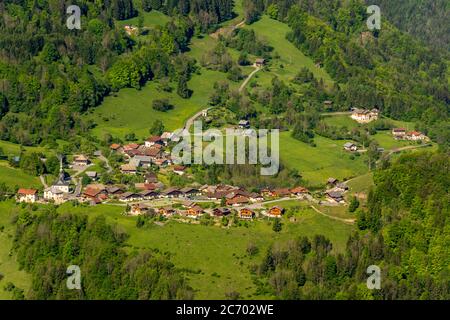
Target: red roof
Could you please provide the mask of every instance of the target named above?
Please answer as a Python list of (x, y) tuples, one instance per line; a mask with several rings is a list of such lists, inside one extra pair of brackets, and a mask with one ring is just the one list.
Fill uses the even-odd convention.
[(89, 188), (88, 188), (84, 191), (84, 195), (92, 198), (96, 197), (101, 191), (97, 189)]
[(149, 138), (145, 141), (154, 143), (162, 141), (161, 137), (159, 136), (153, 136)]
[(111, 144), (110, 148), (113, 150), (116, 150), (120, 148), (121, 147), (120, 144), (114, 144), (116, 143), (112, 144)]
[(174, 166), (173, 169), (175, 171), (182, 171), (186, 170), (186, 166)]
[(33, 189), (26, 189), (22, 188), (18, 190), (18, 194), (25, 195), (35, 195), (37, 192), (37, 190)]
[(130, 143), (132, 144), (128, 144), (124, 146), (124, 149), (127, 150), (133, 150), (139, 148), (139, 145), (134, 143)]

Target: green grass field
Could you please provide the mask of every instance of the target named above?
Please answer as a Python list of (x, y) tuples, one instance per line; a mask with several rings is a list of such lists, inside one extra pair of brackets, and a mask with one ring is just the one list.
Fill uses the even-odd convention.
[[(141, 9), (144, 20), (144, 24), (143, 22), (144, 27), (151, 28), (153, 28), (157, 26), (163, 26), (168, 22), (170, 21), (170, 17), (158, 11), (154, 10), (153, 10), (149, 12), (143, 12)], [(117, 21), (118, 26), (122, 26), (129, 25), (137, 26), (139, 18), (135, 17), (127, 20)]]
[(280, 157), (283, 163), (288, 167), (297, 169), (303, 177), (313, 185), (319, 185), (324, 184), (329, 177), (333, 177), (342, 180), (361, 175), (367, 172), (368, 168), (364, 162), (364, 156), (356, 157), (354, 160), (350, 160), (350, 155), (343, 150), (343, 141), (334, 141), (317, 135), (314, 140), (318, 147), (313, 147), (291, 137), (290, 132), (284, 132), (280, 134)]
[(393, 137), (390, 131), (380, 131), (375, 135), (371, 137), (376, 141), (377, 141), (381, 148), (386, 148), (384, 149), (389, 150), (406, 146), (413, 145), (415, 144), (409, 141), (395, 140)]
[(358, 123), (352, 119), (351, 119), (349, 115), (334, 115), (330, 116), (325, 116), (324, 118), (324, 122), (329, 125), (340, 127), (347, 127), (349, 130), (353, 128), (358, 127)]
[(277, 59), (270, 68), (269, 71), (263, 72), (258, 74), (258, 83), (264, 86), (265, 85), (270, 84), (271, 79), (276, 75), (283, 80), (288, 81), (292, 80), (302, 67), (306, 67), (312, 72), (317, 79), (323, 79), (327, 85), (331, 85), (333, 82), (331, 78), (323, 68), (316, 67), (312, 59), (306, 56), (291, 43), (286, 39), (286, 35), (291, 29), (285, 24), (270, 18), (264, 15), (260, 20), (249, 26), (244, 27), (246, 28), (253, 29), (259, 37), (266, 40), (268, 44), (274, 48), (274, 53), (278, 53), (281, 59)]
[(25, 188), (38, 188), (42, 187), (38, 177), (35, 177), (27, 174), (21, 170), (15, 168), (11, 168), (8, 163), (4, 161), (0, 161), (0, 183), (5, 183), (9, 188), (13, 188), (17, 186)]
[[(59, 208), (59, 212), (69, 211), (75, 213), (89, 212), (89, 216), (105, 215), (108, 221), (122, 226), (130, 235), (129, 244), (136, 248), (157, 248), (167, 252), (171, 252), (173, 261), (178, 267), (201, 272), (197, 273), (188, 273), (190, 283), (196, 290), (196, 299), (224, 299), (225, 292), (233, 290), (240, 292), (242, 298), (265, 298), (253, 295), (255, 288), (248, 270), (249, 265), (260, 261), (266, 249), (271, 243), (280, 241), (284, 243), (289, 240), (304, 235), (312, 237), (316, 234), (323, 234), (331, 239), (337, 252), (343, 250), (352, 227), (321, 216), (309, 209), (304, 209), (296, 214), (297, 222), (293, 223), (285, 220), (282, 232), (276, 235), (271, 228), (271, 222), (265, 221), (257, 221), (248, 223), (248, 228), (243, 226), (224, 229), (216, 226), (210, 227), (199, 225), (170, 222), (163, 226), (153, 225), (147, 228), (139, 229), (135, 227), (136, 218), (122, 216), (123, 207), (102, 205), (90, 208), (80, 207), (74, 208), (67, 204)], [(247, 244), (252, 241), (259, 247), (260, 253), (254, 258), (248, 257), (246, 253)]]
[(373, 177), (373, 173), (367, 173), (367, 174), (357, 177), (347, 182), (347, 184), (349, 187), (351, 192), (353, 192), (357, 193), (362, 192), (367, 193), (372, 186), (374, 186)]

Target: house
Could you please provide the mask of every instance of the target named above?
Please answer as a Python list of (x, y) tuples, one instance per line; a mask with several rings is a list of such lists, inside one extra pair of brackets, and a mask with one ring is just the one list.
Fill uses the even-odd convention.
[(139, 147), (139, 145), (135, 143), (131, 143), (126, 145), (123, 147), (124, 152), (126, 152), (132, 150), (137, 150)]
[(327, 191), (326, 194), (328, 201), (334, 203), (343, 203), (345, 202), (344, 199), (342, 192), (338, 191), (336, 191), (330, 190), (332, 191)]
[(178, 165), (173, 167), (173, 172), (181, 176), (184, 175), (187, 168), (186, 166)]
[(369, 110), (363, 109), (357, 109), (356, 107), (352, 113), (351, 118), (356, 121), (360, 123), (368, 123), (377, 120), (379, 116), (379, 111), (376, 109)]
[(413, 132), (408, 132), (406, 135), (406, 140), (415, 141), (422, 141), (427, 139), (427, 138), (423, 133), (415, 131), (411, 131)]
[(86, 174), (86, 176), (95, 181), (96, 180), (98, 179), (98, 175), (97, 172), (93, 171), (87, 171)]
[(149, 207), (147, 205), (143, 204), (133, 204), (131, 207), (129, 214), (132, 216), (136, 216), (141, 215), (145, 213), (149, 210)]
[(203, 214), (204, 212), (203, 208), (197, 205), (195, 205), (187, 210), (187, 216), (195, 218)]
[(279, 197), (287, 197), (291, 195), (291, 191), (287, 188), (283, 188), (281, 189), (277, 189), (273, 191), (273, 195)]
[(141, 195), (136, 193), (130, 192), (126, 192), (122, 194), (119, 200), (122, 202), (129, 202), (142, 200), (142, 199)]
[(241, 219), (248, 220), (252, 220), (255, 216), (255, 212), (250, 209), (246, 208), (244, 208), (239, 211), (239, 218)]
[(133, 175), (137, 173), (137, 167), (131, 164), (126, 164), (121, 166), (121, 172), (124, 174), (133, 174)]
[(135, 183), (135, 188), (141, 190), (156, 190), (157, 188), (156, 184), (150, 183), (151, 184), (145, 183)]
[(159, 167), (165, 167), (171, 164), (171, 162), (167, 159), (156, 159), (155, 161), (154, 159), (154, 164)]
[(114, 143), (110, 145), (110, 149), (113, 151), (119, 152), (123, 151), (123, 149), (120, 144)]
[(348, 142), (344, 144), (344, 150), (352, 152), (357, 151), (358, 149), (357, 145), (353, 144), (355, 143)]
[(152, 157), (143, 155), (136, 155), (130, 160), (130, 164), (135, 166), (138, 167), (150, 167), (152, 163)]
[(106, 192), (99, 189), (93, 188), (86, 188), (84, 192), (83, 193), (83, 197), (85, 198), (92, 199), (97, 198), (102, 192)]
[(406, 135), (406, 131), (408, 131), (404, 128), (395, 128), (393, 129), (392, 130), (392, 134), (395, 139), (404, 139)]
[(183, 195), (183, 193), (178, 189), (173, 187), (166, 190), (162, 193), (163, 196), (167, 198), (177, 198)]
[(47, 188), (44, 191), (44, 199), (48, 201), (52, 201), (56, 204), (60, 204), (64, 202), (65, 202), (67, 193), (64, 192), (60, 189), (54, 186)]
[(341, 191), (344, 192), (349, 190), (349, 187), (344, 183), (337, 183), (336, 186), (335, 190)]
[(117, 196), (122, 194), (123, 192), (123, 191), (120, 187), (112, 186), (107, 188), (106, 189), (107, 193), (112, 196)]
[(328, 108), (331, 108), (333, 104), (333, 101), (329, 100), (325, 100), (327, 101), (324, 101), (324, 106)]
[(290, 190), (291, 194), (297, 196), (302, 196), (309, 193), (309, 190), (303, 187), (299, 186), (299, 187), (294, 188)]
[(250, 128), (250, 122), (247, 120), (241, 120), (240, 122), (239, 120), (238, 126), (239, 124), (239, 128), (243, 129), (247, 129)]
[(155, 146), (149, 148), (145, 147), (142, 151), (142, 153), (146, 156), (150, 157), (154, 161), (156, 161), (158, 159), (162, 158), (163, 155), (163, 151), (159, 148)]
[(213, 211), (213, 215), (219, 217), (223, 216), (227, 216), (227, 215), (231, 214), (231, 210), (229, 208), (223, 207), (225, 208), (215, 208)]
[(17, 199), (19, 202), (32, 203), (36, 202), (38, 199), (38, 191), (34, 189), (26, 189), (20, 188), (17, 193)]
[(270, 208), (268, 212), (268, 216), (273, 217), (280, 217), (284, 214), (285, 210), (284, 208), (277, 206), (273, 206), (275, 207)]
[(186, 187), (179, 190), (187, 197), (196, 196), (200, 194), (200, 191), (198, 189), (190, 187)]
[(134, 35), (138, 33), (138, 28), (134, 26), (126, 25), (124, 27), (125, 31), (129, 36)]
[(235, 206), (239, 206), (244, 204), (248, 204), (250, 201), (250, 200), (247, 196), (241, 195), (236, 195), (230, 198), (227, 197), (226, 204), (228, 205)]
[(264, 201), (264, 197), (260, 194), (255, 192), (253, 192), (249, 194), (249, 198), (251, 202), (257, 202)]
[(74, 157), (73, 161), (73, 165), (76, 166), (85, 166), (89, 165), (90, 161), (89, 160), (86, 156), (82, 155), (78, 155)]
[(152, 172), (145, 174), (145, 182), (148, 183), (157, 183), (158, 181), (157, 174), (153, 172)]
[(149, 148), (157, 144), (161, 145), (165, 144), (164, 143), (162, 139), (161, 136), (153, 136), (149, 138), (144, 142), (145, 147)]
[(155, 199), (159, 197), (159, 193), (154, 190), (144, 190), (139, 193), (139, 194), (142, 198), (142, 199), (146, 200), (150, 200)]
[(255, 66), (259, 68), (263, 67), (264, 66), (266, 61), (265, 60), (264, 58), (257, 58), (255, 61)]
[(167, 144), (171, 139), (173, 135), (173, 133), (169, 132), (164, 132), (161, 136), (161, 140), (163, 141), (166, 146)]
[(158, 211), (159, 214), (165, 216), (169, 216), (173, 215), (177, 213), (176, 210), (171, 207), (163, 207), (165, 208), (160, 208)]

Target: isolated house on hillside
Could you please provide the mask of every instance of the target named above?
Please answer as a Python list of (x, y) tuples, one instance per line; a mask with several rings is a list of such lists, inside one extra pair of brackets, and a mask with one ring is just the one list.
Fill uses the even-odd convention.
[(250, 128), (250, 122), (247, 120), (241, 120), (240, 122), (239, 120), (238, 126), (239, 124), (239, 128), (243, 129), (247, 129)]
[(395, 128), (393, 129), (392, 130), (392, 134), (395, 139), (404, 139), (406, 135), (406, 131), (408, 131), (404, 128)]
[(268, 212), (268, 216), (272, 217), (276, 217), (278, 218), (282, 216), (284, 214), (285, 210), (284, 208), (277, 206), (273, 206), (275, 207), (270, 208)]
[(244, 208), (239, 211), (239, 218), (245, 220), (252, 220), (255, 216), (255, 212), (253, 210), (246, 208)]
[(257, 58), (255, 61), (255, 66), (259, 68), (263, 67), (265, 65), (266, 61), (264, 58)]
[(369, 110), (363, 109), (354, 109), (354, 110), (351, 116), (352, 119), (360, 123), (368, 123), (377, 120), (379, 116), (379, 111), (376, 109)]
[(358, 148), (356, 144), (349, 142), (344, 144), (344, 150), (352, 152), (354, 152), (358, 150)]
[(427, 140), (427, 138), (423, 133), (415, 131), (411, 131), (413, 132), (408, 132), (406, 135), (406, 140), (415, 141), (420, 141)]
[(73, 165), (76, 166), (87, 166), (90, 162), (88, 158), (86, 156), (82, 155), (78, 155), (74, 157), (73, 161)]

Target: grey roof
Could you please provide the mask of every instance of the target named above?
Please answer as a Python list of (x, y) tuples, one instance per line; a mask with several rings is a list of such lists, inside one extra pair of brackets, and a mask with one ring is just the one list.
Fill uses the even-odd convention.
[(70, 183), (66, 181), (66, 177), (64, 171), (61, 171), (59, 175), (58, 180), (52, 185), (59, 186), (68, 186), (69, 184)]

